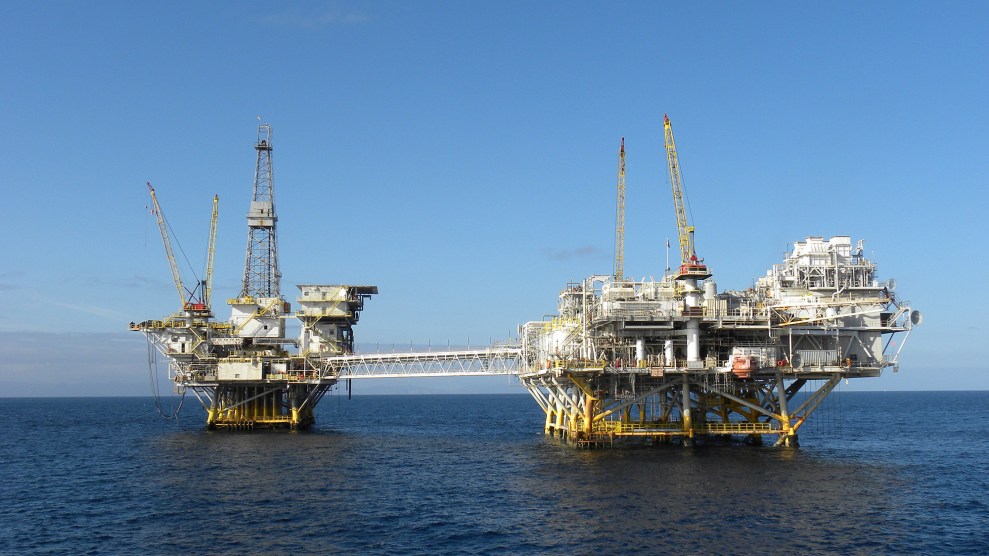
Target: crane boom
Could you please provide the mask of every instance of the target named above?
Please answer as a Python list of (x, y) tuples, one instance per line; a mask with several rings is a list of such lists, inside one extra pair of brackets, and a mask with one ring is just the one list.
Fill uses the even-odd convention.
[(622, 136), (620, 147), (619, 158), (617, 190), (616, 238), (615, 251), (615, 280), (623, 280), (624, 253), (624, 226), (625, 204), (625, 158), (624, 139)]
[(665, 144), (677, 222), (681, 259), (679, 275), (700, 278), (710, 276), (706, 267), (696, 255), (694, 244), (694, 227), (688, 223), (687, 215), (684, 204), (684, 197), (678, 158), (672, 128), (668, 116), (664, 113), (664, 128)]
[(664, 126), (665, 144), (677, 222), (681, 259), (681, 264), (688, 264), (693, 254), (693, 249), (691, 237), (694, 228), (688, 224), (684, 204), (681, 177), (672, 128), (668, 116), (664, 114)]
[(213, 272), (213, 266), (215, 247), (216, 231), (218, 216), (218, 195), (214, 196), (209, 235), (204, 290), (202, 293), (203, 301), (208, 311), (211, 307), (212, 282)]
[(171, 245), (167, 229), (167, 225), (157, 199), (153, 186), (147, 181), (153, 205), (153, 210), (155, 214), (172, 275), (174, 284), (180, 299), (180, 306), (184, 308), (186, 300), (185, 292), (176, 260)]

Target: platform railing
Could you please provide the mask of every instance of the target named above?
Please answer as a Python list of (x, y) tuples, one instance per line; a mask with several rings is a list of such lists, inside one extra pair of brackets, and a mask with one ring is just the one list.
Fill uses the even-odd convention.
[[(674, 433), (683, 432), (683, 421), (648, 422), (642, 423), (635, 422), (603, 421), (594, 424), (594, 433), (608, 433), (620, 435), (658, 433)], [(780, 433), (781, 429), (770, 423), (735, 422), (721, 423), (696, 423), (691, 427), (695, 433), (712, 434), (773, 434)]]

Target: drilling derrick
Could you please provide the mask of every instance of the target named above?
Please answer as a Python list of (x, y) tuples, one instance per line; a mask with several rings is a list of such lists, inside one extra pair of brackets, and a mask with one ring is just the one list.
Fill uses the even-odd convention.
[(248, 237), (243, 284), (240, 297), (273, 298), (280, 296), (280, 275), (278, 267), (276, 232), (277, 217), (275, 211), (272, 164), (271, 158), (272, 150), (270, 125), (261, 124), (258, 131), (258, 141), (256, 145), (257, 159), (252, 201), (247, 217), (248, 225)]
[(275, 212), (272, 161), (271, 127), (267, 124), (260, 124), (258, 131), (258, 138), (255, 148), (257, 156), (253, 192), (247, 216), (248, 232), (244, 274), (240, 296), (228, 300), (232, 312), (231, 322), (238, 337), (252, 339), (257, 349), (249, 350), (256, 352), (278, 347), (285, 339), (285, 321), (283, 317), (290, 312), (290, 305), (281, 297), (278, 264), (276, 232), (277, 216)]

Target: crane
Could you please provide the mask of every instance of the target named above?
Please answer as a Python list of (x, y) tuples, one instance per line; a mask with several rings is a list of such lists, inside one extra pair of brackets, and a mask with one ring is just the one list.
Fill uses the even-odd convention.
[(664, 113), (664, 126), (665, 144), (677, 222), (679, 242), (681, 255), (681, 264), (677, 278), (706, 278), (711, 275), (701, 259), (697, 257), (694, 246), (694, 226), (689, 225), (684, 205), (684, 197), (678, 160), (671, 123), (668, 116)]
[(162, 211), (159, 205), (153, 186), (147, 182), (151, 197), (153, 206), (153, 212), (156, 217), (159, 229), (172, 275), (174, 284), (180, 298), (180, 306), (185, 307), (186, 301), (186, 295), (169, 237), (167, 229), (167, 225)]
[(205, 309), (209, 311), (211, 307), (212, 281), (213, 273), (213, 266), (215, 247), (216, 231), (218, 216), (218, 195), (214, 195), (208, 244), (206, 268), (202, 300), (205, 305)]
[(617, 282), (623, 280), (624, 248), (624, 224), (625, 202), (625, 158), (624, 139), (622, 136), (620, 145), (617, 188), (616, 240), (615, 249), (615, 273), (614, 277)]
[(189, 291), (184, 286), (168, 233), (167, 224), (160, 206), (153, 186), (147, 182), (152, 201), (153, 209), (162, 239), (175, 287), (180, 298), (180, 305), (185, 311), (209, 312), (215, 241), (218, 216), (218, 195), (214, 197), (210, 229), (206, 268), (206, 279), (198, 283), (195, 291)]

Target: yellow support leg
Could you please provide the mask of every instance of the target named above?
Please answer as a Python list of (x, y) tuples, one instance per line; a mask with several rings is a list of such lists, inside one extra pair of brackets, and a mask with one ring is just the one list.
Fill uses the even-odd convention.
[(686, 435), (687, 442), (692, 444), (694, 433), (692, 425), (691, 411), (690, 408), (691, 404), (689, 380), (686, 374), (684, 374), (682, 393), (683, 423), (683, 428)]

